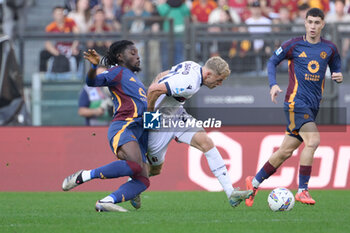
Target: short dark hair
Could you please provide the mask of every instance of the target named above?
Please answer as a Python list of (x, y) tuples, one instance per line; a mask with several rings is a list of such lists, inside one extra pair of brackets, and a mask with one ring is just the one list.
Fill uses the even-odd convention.
[(119, 40), (121, 41), (117, 41), (112, 44), (111, 45), (108, 50), (106, 55), (102, 58), (101, 63), (108, 67), (118, 64), (119, 64), (119, 62), (117, 58), (117, 55), (124, 52), (127, 47), (135, 44), (131, 41), (127, 40)]
[(309, 9), (310, 7), (308, 3), (304, 3), (298, 6), (298, 10), (301, 11)]
[(312, 8), (309, 10), (308, 11), (306, 15), (306, 19), (309, 16), (316, 17), (320, 17), (323, 21), (324, 19), (324, 13), (321, 9), (317, 8)]
[(345, 0), (335, 0), (334, 3), (340, 1), (338, 2), (342, 2), (344, 6), (345, 4)]
[(55, 6), (54, 8), (53, 6), (52, 12), (53, 12), (58, 9), (63, 10), (64, 10), (64, 7), (62, 6)]

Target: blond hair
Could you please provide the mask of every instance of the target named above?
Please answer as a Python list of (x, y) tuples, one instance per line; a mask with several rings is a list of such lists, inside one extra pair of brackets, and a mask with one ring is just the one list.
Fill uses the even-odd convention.
[(229, 66), (225, 60), (218, 56), (215, 56), (210, 58), (206, 61), (205, 66), (206, 67), (216, 73), (217, 75), (227, 77), (229, 76), (231, 72)]

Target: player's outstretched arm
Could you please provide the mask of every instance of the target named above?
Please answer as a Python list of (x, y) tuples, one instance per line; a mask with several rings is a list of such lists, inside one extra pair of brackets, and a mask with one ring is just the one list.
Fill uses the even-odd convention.
[(148, 111), (154, 111), (156, 101), (160, 95), (165, 94), (168, 92), (166, 85), (163, 83), (157, 84), (159, 83), (153, 83), (149, 88), (147, 93)]
[(343, 76), (341, 72), (333, 72), (331, 76), (332, 80), (336, 81), (337, 83), (341, 83), (343, 80)]
[(277, 97), (279, 93), (283, 92), (277, 84), (276, 84), (272, 86), (270, 90), (271, 101), (277, 104), (277, 102), (276, 97)]

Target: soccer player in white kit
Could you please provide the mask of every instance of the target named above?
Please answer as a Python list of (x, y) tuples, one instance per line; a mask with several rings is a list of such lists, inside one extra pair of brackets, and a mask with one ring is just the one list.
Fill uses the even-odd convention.
[[(190, 98), (204, 85), (211, 89), (221, 85), (224, 80), (230, 75), (230, 70), (228, 65), (221, 57), (211, 57), (203, 66), (191, 61), (186, 61), (174, 66), (170, 70), (160, 73), (155, 79), (148, 89), (148, 112), (159, 111), (162, 117), (170, 118), (173, 121), (191, 121), (195, 120), (192, 116), (187, 113), (183, 106), (186, 100)], [(212, 141), (202, 127), (182, 127), (163, 128), (160, 130), (150, 130), (148, 142), (148, 157), (150, 164), (150, 176), (159, 175), (164, 162), (167, 149), (169, 144), (172, 139), (192, 146), (203, 152), (207, 160), (212, 173), (216, 176), (224, 190), (232, 207), (238, 206), (240, 202), (248, 198), (252, 194), (252, 190), (242, 191), (233, 188), (232, 183), (228, 175), (227, 169), (222, 157)], [(130, 202), (135, 208), (140, 207), (140, 200), (138, 196), (137, 198)]]

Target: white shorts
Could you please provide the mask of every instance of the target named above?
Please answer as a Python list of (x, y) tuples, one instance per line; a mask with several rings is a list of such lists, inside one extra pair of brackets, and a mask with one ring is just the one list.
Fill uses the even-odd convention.
[[(195, 134), (199, 131), (204, 131), (203, 127), (187, 127), (182, 128), (178, 127), (174, 128), (164, 128), (164, 127), (160, 130), (153, 130), (149, 131), (148, 140), (148, 151), (147, 155), (149, 162), (151, 166), (156, 166), (164, 163), (165, 157), (169, 143), (173, 139), (180, 143), (185, 143), (190, 145), (192, 139)], [(183, 109), (182, 113), (176, 117), (173, 121), (181, 122), (185, 122), (188, 120), (196, 120)], [(183, 117), (185, 113), (185, 118)]]

